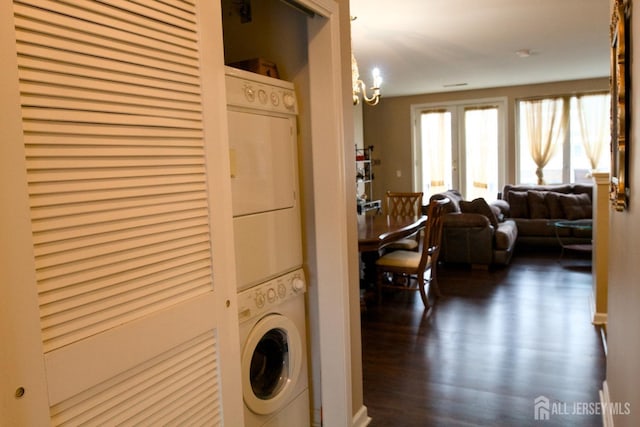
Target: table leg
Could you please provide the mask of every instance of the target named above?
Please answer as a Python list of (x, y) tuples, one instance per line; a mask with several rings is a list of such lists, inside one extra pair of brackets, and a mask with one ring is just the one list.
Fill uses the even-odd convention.
[(376, 279), (376, 262), (379, 257), (378, 251), (368, 251), (366, 252), (361, 252), (360, 256), (361, 260), (360, 279), (360, 289), (375, 289)]

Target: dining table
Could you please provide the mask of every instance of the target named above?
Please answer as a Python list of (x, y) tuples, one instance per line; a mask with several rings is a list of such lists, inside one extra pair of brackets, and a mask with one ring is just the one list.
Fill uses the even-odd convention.
[(366, 214), (358, 216), (358, 247), (361, 257), (363, 270), (361, 274), (362, 287), (374, 286), (375, 282), (375, 262), (379, 256), (380, 250), (392, 243), (402, 238), (410, 236), (424, 228), (427, 221), (427, 216), (393, 216), (377, 214)]
[(358, 244), (359, 252), (369, 252), (378, 251), (396, 240), (412, 235), (424, 227), (427, 220), (427, 216), (394, 216), (374, 214), (370, 215), (358, 215)]

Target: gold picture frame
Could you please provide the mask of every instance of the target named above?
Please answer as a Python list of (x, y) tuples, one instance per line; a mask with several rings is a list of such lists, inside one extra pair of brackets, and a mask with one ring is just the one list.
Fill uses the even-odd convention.
[(617, 211), (622, 211), (629, 206), (629, 181), (628, 177), (629, 153), (629, 133), (630, 103), (627, 99), (627, 93), (630, 88), (630, 76), (628, 68), (630, 64), (628, 48), (629, 44), (630, 16), (630, 3), (626, 0), (616, 0), (612, 12), (610, 33), (611, 37), (611, 80), (610, 84), (611, 96), (611, 200), (614, 207)]

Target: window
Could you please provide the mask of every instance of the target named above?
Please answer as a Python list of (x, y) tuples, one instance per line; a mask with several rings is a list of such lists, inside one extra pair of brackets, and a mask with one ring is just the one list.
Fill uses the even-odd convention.
[(519, 132), (518, 157), (518, 183), (528, 183), (549, 184), (575, 182), (591, 182), (589, 172), (594, 169), (608, 170), (610, 161), (609, 150), (609, 101), (610, 97), (608, 93), (600, 93), (527, 100), (518, 101)]

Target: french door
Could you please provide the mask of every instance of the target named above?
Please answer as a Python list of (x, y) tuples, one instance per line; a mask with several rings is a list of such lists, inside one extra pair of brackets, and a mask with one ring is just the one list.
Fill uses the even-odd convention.
[(442, 105), (421, 105), (413, 107), (414, 126), (414, 187), (428, 196), (450, 189), (457, 189), (469, 200), (480, 197), (490, 200), (495, 199), (504, 180), (506, 159), (505, 150), (506, 101), (502, 99)]

